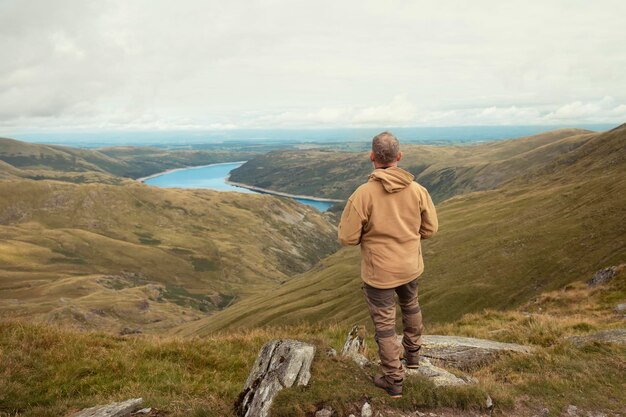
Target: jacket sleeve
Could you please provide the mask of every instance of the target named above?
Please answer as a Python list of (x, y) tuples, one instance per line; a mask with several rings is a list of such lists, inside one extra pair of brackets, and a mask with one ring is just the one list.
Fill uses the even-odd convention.
[(364, 218), (360, 215), (351, 197), (347, 203), (343, 211), (338, 229), (338, 239), (342, 246), (354, 246), (360, 244), (363, 227), (366, 222)]
[(433, 236), (437, 232), (438, 228), (438, 220), (436, 210), (431, 198), (428, 192), (425, 188), (422, 188), (422, 201), (423, 203), (421, 209), (421, 224), (419, 232), (422, 239), (427, 239)]

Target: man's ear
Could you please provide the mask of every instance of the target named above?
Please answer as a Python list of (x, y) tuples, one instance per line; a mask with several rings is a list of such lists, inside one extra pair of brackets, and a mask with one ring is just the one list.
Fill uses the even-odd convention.
[(400, 161), (403, 155), (402, 156), (402, 152), (399, 152), (397, 156), (397, 161)]
[(373, 151), (370, 151), (370, 161), (374, 162), (375, 160), (375, 155)]

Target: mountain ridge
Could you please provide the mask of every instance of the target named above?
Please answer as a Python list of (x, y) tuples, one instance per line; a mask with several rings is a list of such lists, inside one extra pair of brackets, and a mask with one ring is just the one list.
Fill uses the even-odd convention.
[[(492, 189), (517, 175), (520, 170), (534, 169), (556, 155), (580, 145), (595, 134), (591, 131), (580, 129), (559, 129), (532, 136), (468, 145), (455, 145), (451, 146), (406, 144), (401, 146), (404, 156), (399, 165), (413, 174), (420, 183), (429, 189), (436, 203), (461, 193)], [(331, 198), (347, 199), (354, 189), (367, 178), (372, 168), (367, 153), (314, 149), (296, 151), (292, 150), (275, 151), (257, 156), (231, 172), (231, 181), (289, 193), (300, 190), (305, 194)]]

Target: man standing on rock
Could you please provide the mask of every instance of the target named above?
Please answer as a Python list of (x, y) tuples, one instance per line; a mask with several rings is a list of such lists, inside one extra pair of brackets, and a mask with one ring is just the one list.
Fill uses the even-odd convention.
[[(361, 274), (365, 296), (375, 329), (375, 337), (384, 375), (374, 376), (374, 384), (383, 389), (394, 398), (401, 398), (404, 373), (400, 359), (403, 346), (407, 368), (417, 368), (421, 343), (422, 317), (418, 299), (418, 277), (422, 274), (424, 267), (421, 249), (421, 240), (432, 237), (439, 227), (435, 208), (427, 190), (416, 182), (413, 175), (397, 166), (402, 156), (397, 138), (389, 132), (383, 132), (373, 138), (370, 157), (375, 169), (369, 176), (368, 181), (356, 189), (347, 202), (340, 221), (338, 236), (342, 245), (361, 245)], [(395, 295), (396, 293), (402, 311), (403, 331), (402, 348), (397, 340), (395, 328), (396, 308)]]

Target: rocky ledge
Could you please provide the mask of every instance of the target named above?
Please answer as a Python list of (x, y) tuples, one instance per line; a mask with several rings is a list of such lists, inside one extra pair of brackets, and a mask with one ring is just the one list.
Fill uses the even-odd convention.
[[(443, 367), (453, 368), (461, 371), (465, 371), (485, 364), (502, 354), (508, 352), (523, 354), (532, 354), (532, 347), (510, 343), (504, 343), (490, 340), (457, 336), (427, 335), (422, 338), (423, 343), (420, 352), (420, 366), (416, 369), (405, 369), (406, 375), (422, 375), (429, 379), (438, 386), (462, 385), (477, 382), (474, 378), (467, 376), (458, 376)], [(342, 352), (343, 356), (351, 359), (363, 368), (372, 365), (364, 354), (364, 329), (359, 326), (354, 326), (348, 334)], [(402, 337), (400, 334), (398, 338), (400, 343)]]
[(423, 344), (420, 353), (423, 357), (428, 358), (437, 363), (463, 370), (467, 370), (473, 368), (486, 364), (500, 355), (506, 352), (515, 352), (524, 354), (528, 354), (532, 353), (532, 347), (511, 343), (506, 343), (483, 339), (455, 336), (427, 335), (422, 337)]

